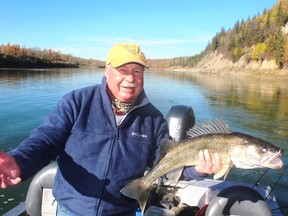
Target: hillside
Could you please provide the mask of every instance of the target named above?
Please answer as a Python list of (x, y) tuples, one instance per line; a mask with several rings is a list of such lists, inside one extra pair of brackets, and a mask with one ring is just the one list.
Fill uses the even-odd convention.
[[(245, 56), (243, 56), (236, 62), (234, 62), (224, 57), (222, 53), (218, 53), (216, 50), (214, 53), (210, 53), (206, 55), (199, 61), (195, 67), (191, 68), (191, 69), (199, 71), (212, 73), (243, 72), (247, 71), (252, 72), (269, 72), (277, 70), (279, 72), (281, 71), (276, 64), (274, 60), (268, 60), (266, 59), (260, 62), (254, 61), (252, 61), (247, 64), (245, 60)], [(283, 72), (287, 70), (282, 69)]]
[(152, 68), (168, 67), (174, 69), (185, 68), (185, 69), (209, 72), (231, 72), (250, 71), (268, 73), (285, 73), (288, 69), (288, 0), (280, 0), (270, 9), (265, 9), (261, 15), (259, 14), (252, 18), (248, 17), (247, 21), (236, 21), (233, 28), (226, 30), (223, 28), (214, 36), (205, 49), (199, 54), (193, 56), (173, 58), (174, 59), (164, 59), (150, 60), (149, 63)]

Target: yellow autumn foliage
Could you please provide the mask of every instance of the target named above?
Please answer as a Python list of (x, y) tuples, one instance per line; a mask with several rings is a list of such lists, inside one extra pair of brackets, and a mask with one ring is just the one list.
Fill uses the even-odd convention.
[(257, 43), (253, 48), (251, 56), (253, 60), (260, 60), (264, 53), (265, 54), (267, 51), (267, 44), (265, 43)]

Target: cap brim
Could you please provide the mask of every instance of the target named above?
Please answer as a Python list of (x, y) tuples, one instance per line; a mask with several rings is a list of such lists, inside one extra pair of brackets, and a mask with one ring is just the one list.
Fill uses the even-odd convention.
[(117, 60), (110, 62), (110, 64), (111, 66), (117, 68), (115, 67), (119, 67), (129, 63), (136, 63), (141, 65), (146, 68), (149, 68), (146, 62), (137, 60), (133, 60), (129, 59), (128, 61), (123, 61), (123, 59), (121, 60)]

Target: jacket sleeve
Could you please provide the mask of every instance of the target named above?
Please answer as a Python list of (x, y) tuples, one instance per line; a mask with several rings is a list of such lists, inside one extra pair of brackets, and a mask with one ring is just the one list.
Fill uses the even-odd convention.
[(59, 102), (55, 108), (49, 113), (42, 123), (37, 128), (33, 130), (30, 136), (26, 139), (22, 141), (18, 147), (10, 152), (10, 153), (15, 159), (21, 171), (21, 175), (22, 181), (30, 177), (36, 173), (42, 168), (47, 165), (50, 161), (55, 160), (58, 155), (64, 150), (65, 144), (70, 134), (71, 129), (76, 115), (75, 111), (77, 107), (76, 103), (75, 103), (71, 94), (70, 94), (63, 97)]
[(195, 166), (190, 166), (192, 167), (185, 167), (182, 173), (182, 177), (181, 175), (180, 179), (188, 181), (193, 179), (196, 180), (202, 180), (206, 178), (207, 178), (208, 175), (206, 174), (198, 173), (195, 168)]

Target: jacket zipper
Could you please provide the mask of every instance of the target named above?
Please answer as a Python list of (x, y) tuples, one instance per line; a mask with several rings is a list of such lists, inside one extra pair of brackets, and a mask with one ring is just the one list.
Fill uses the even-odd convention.
[(112, 160), (113, 156), (112, 156), (114, 149), (116, 143), (119, 138), (119, 130), (117, 126), (116, 129), (116, 130), (114, 134), (114, 138), (109, 152), (110, 152), (109, 156), (108, 161), (105, 177), (105, 183), (103, 187), (102, 194), (100, 198), (98, 203), (98, 207), (96, 215), (100, 214), (99, 213), (99, 210), (102, 209), (103, 201), (102, 201), (106, 185), (107, 178), (111, 168), (110, 169), (112, 162)]

